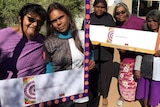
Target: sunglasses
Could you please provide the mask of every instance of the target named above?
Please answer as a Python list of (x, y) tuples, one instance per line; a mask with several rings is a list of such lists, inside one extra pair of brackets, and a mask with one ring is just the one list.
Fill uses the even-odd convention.
[(116, 16), (117, 15), (123, 14), (122, 15), (126, 13), (125, 11), (119, 11), (121, 12), (116, 12)]
[(32, 23), (37, 22), (37, 26), (42, 26), (43, 25), (43, 21), (39, 20), (35, 20), (34, 18), (27, 16), (28, 20), (28, 21)]

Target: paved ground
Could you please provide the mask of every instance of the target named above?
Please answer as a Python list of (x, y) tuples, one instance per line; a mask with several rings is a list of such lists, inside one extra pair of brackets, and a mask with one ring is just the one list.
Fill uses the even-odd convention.
[[(109, 94), (108, 100), (109, 102), (108, 107), (118, 107), (116, 104), (116, 102), (119, 97), (117, 86), (117, 79), (113, 77), (112, 80), (110, 89)], [(138, 101), (132, 102), (125, 102), (127, 101), (124, 102), (122, 107), (141, 107), (140, 103)], [(119, 59), (119, 55), (117, 50), (115, 49), (114, 61), (119, 62), (120, 60)], [(100, 102), (99, 107), (102, 107), (102, 102), (100, 99)], [(159, 106), (157, 107), (160, 107), (160, 103)]]
[[(119, 96), (117, 88), (117, 79), (116, 78), (112, 78), (111, 87), (110, 88), (108, 100), (109, 102), (108, 107), (119, 107), (116, 105), (116, 101), (119, 97)], [(123, 103), (123, 107), (140, 107), (142, 106), (138, 103), (140, 102), (135, 101), (137, 102), (125, 102)], [(102, 103), (100, 99), (100, 103), (99, 107), (102, 107)]]

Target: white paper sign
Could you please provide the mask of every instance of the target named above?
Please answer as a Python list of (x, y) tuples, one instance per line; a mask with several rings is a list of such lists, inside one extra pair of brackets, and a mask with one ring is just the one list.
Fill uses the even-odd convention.
[(73, 95), (74, 95), (85, 92), (84, 91), (84, 70), (82, 67), (81, 69), (73, 70), (60, 71), (58, 72), (33, 76), (25, 78), (20, 78), (5, 80), (1, 80), (0, 83), (0, 90), (1, 106), (4, 107), (19, 107), (26, 106), (42, 102), (50, 101), (51, 100), (58, 99), (63, 97), (67, 97)]
[(160, 57), (154, 57), (153, 64), (153, 75), (152, 79), (155, 81), (160, 81)]
[(92, 41), (96, 41), (106, 43), (106, 41), (108, 37), (107, 38), (109, 27), (101, 26), (90, 25), (90, 38)]
[(136, 47), (144, 49), (153, 50), (155, 49), (157, 39), (158, 33), (156, 32), (143, 31), (137, 30), (131, 30), (119, 28), (115, 28), (114, 31), (113, 37), (112, 44), (116, 44), (124, 46)]
[(153, 32), (137, 30), (128, 29), (120, 28), (107, 27), (103, 26), (94, 25), (90, 25), (90, 38), (94, 45), (95, 44), (101, 44), (103, 46), (116, 48), (128, 50), (133, 51), (145, 53), (154, 54), (154, 53), (158, 48), (157, 44), (160, 44), (157, 42), (158, 38), (158, 34), (157, 32)]

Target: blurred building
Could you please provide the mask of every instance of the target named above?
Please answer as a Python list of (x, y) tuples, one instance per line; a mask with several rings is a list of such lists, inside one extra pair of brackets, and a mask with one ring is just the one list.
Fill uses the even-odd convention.
[[(150, 10), (155, 9), (159, 9), (160, 11), (160, 0), (106, 0), (108, 4), (108, 12), (111, 14), (113, 14), (113, 10), (116, 4), (120, 2), (122, 2), (126, 3), (129, 8), (129, 10), (132, 14), (140, 17), (145, 18), (146, 15)], [(77, 17), (76, 20), (77, 25), (78, 29), (81, 29), (82, 24), (84, 17), (84, 15), (81, 16), (83, 17)], [(94, 11), (93, 10), (93, 7), (92, 7), (94, 0), (90, 0), (90, 12)]]
[(110, 5), (108, 10), (110, 14), (111, 13), (112, 15), (114, 7), (116, 4), (117, 3), (121, 1), (127, 4), (129, 8), (129, 11), (133, 14), (140, 17), (145, 17), (146, 14), (151, 10), (156, 9), (160, 10), (160, 0), (106, 0), (108, 3), (111, 1), (113, 2), (114, 1), (115, 5), (114, 3), (111, 7)]

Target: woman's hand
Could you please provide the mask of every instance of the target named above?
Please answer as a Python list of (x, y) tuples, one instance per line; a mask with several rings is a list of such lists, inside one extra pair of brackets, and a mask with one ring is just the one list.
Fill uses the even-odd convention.
[(135, 70), (137, 71), (134, 72), (135, 78), (137, 80), (139, 80), (141, 76), (140, 71)]
[(160, 50), (158, 50), (157, 52), (156, 50), (155, 56), (159, 57), (160, 55)]
[(120, 49), (118, 49), (119, 52), (124, 53), (126, 52), (126, 50)]
[(89, 70), (93, 69), (95, 66), (95, 61), (94, 60), (90, 60), (89, 63)]

